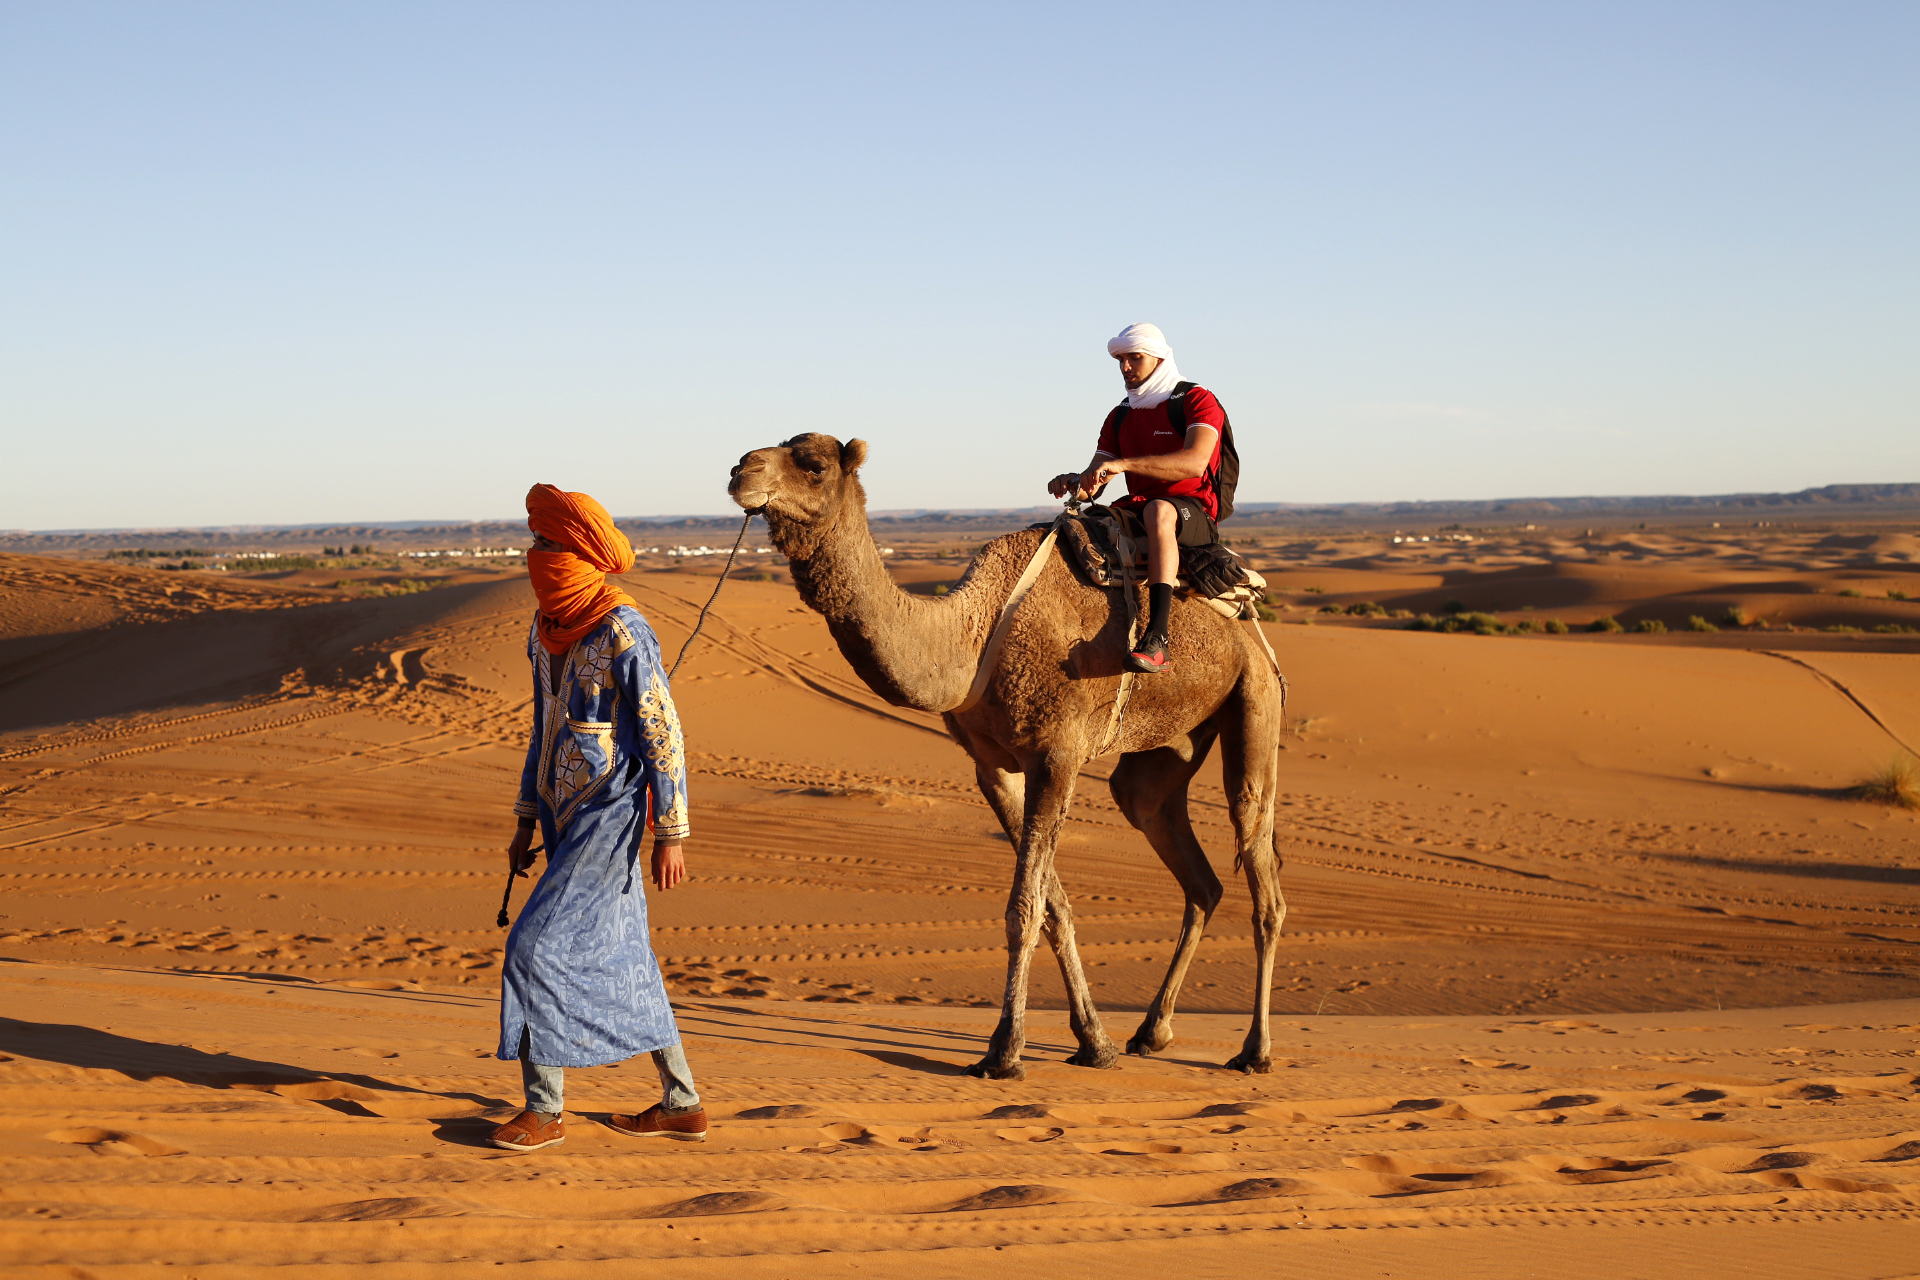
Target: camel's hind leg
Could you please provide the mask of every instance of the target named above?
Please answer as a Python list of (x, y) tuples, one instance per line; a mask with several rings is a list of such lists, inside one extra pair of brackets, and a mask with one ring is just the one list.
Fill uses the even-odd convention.
[(1217, 731), (1203, 724), (1184, 741), (1149, 751), (1124, 754), (1109, 779), (1110, 790), (1121, 812), (1142, 832), (1183, 889), (1185, 904), (1181, 930), (1168, 971), (1139, 1028), (1128, 1043), (1126, 1052), (1144, 1057), (1165, 1048), (1173, 1039), (1172, 1018), (1180, 990), (1206, 926), (1221, 897), (1223, 889), (1193, 831), (1187, 812), (1187, 786), (1207, 757)]
[(1217, 718), (1222, 722), (1223, 775), (1238, 846), (1236, 862), (1244, 871), (1250, 890), (1256, 959), (1253, 1019), (1241, 1051), (1225, 1064), (1230, 1069), (1261, 1074), (1271, 1071), (1271, 988), (1278, 940), (1286, 909), (1279, 883), (1280, 864), (1274, 834), (1279, 742), (1282, 728), (1278, 694), (1264, 667), (1248, 674)]
[[(1078, 952), (1070, 903), (1056, 872), (1049, 872), (1046, 885), (1046, 911), (1042, 928), (1054, 953), (1068, 995), (1070, 1024), (1080, 1048), (1068, 1061), (1072, 1064), (1100, 1068), (1114, 1067), (1120, 1052), (1104, 1032)], [(1024, 803), (1024, 775), (976, 761), (976, 781), (1012, 842), (1019, 844)]]

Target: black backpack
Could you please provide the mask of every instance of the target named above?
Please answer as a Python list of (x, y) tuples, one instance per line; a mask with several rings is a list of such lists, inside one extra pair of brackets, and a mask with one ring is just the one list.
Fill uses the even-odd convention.
[[(1223, 424), (1219, 464), (1207, 473), (1206, 478), (1216, 494), (1218, 510), (1217, 520), (1224, 520), (1232, 514), (1234, 497), (1239, 476), (1240, 462), (1229, 419), (1223, 407)], [(1183, 438), (1187, 429), (1186, 394), (1198, 385), (1190, 381), (1180, 381), (1166, 404), (1170, 424)], [(1119, 429), (1131, 406), (1124, 400), (1112, 413), (1111, 420), (1117, 443)]]

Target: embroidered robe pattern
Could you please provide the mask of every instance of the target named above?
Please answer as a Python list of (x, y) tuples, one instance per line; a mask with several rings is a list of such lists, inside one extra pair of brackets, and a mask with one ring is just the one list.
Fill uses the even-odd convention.
[(527, 642), (534, 687), (532, 731), (515, 812), (538, 818), (548, 863), (510, 934), (503, 968), (500, 1058), (516, 1059), (523, 1027), (529, 1036), (533, 1062), (559, 1066), (597, 1066), (677, 1043), (679, 1038), (647, 929), (645, 869), (636, 865), (648, 825), (659, 839), (689, 835), (684, 745), (654, 633), (637, 610), (621, 605), (563, 655), (549, 655), (532, 631)]

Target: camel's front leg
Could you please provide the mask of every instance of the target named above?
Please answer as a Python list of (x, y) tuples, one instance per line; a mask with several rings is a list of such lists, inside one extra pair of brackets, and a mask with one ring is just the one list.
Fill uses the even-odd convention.
[(970, 1075), (994, 1079), (1019, 1079), (1025, 1074), (1020, 1058), (1024, 1045), (1024, 1023), (1032, 958), (1045, 918), (1054, 870), (1054, 855), (1059, 832), (1071, 799), (1079, 760), (1054, 752), (1031, 763), (1026, 770), (1022, 822), (1013, 884), (1006, 911), (1008, 967), (1002, 1014), (982, 1061), (967, 1069)]
[[(1045, 914), (1042, 927), (1055, 954), (1068, 995), (1071, 1026), (1080, 1048), (1069, 1060), (1071, 1064), (1107, 1069), (1117, 1064), (1118, 1050), (1104, 1032), (1078, 952), (1070, 901), (1056, 873), (1047, 877)], [(976, 762), (976, 777), (978, 785), (1013, 842), (1018, 842), (1024, 813), (1024, 775)]]

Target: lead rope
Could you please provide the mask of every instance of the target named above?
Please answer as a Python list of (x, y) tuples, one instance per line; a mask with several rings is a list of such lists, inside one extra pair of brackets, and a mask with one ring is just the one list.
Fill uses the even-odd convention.
[(700, 613), (695, 627), (683, 645), (669, 674), (668, 683), (670, 685), (694, 640), (700, 634), (709, 613), (725, 582), (737, 555), (753, 515), (750, 511), (744, 518), (734, 544), (712, 593)]

